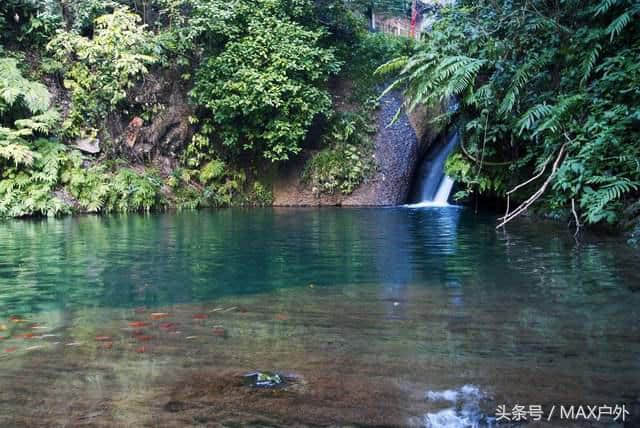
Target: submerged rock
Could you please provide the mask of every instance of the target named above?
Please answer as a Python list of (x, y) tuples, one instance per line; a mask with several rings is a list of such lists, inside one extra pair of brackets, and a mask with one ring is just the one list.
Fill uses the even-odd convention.
[(163, 407), (165, 411), (173, 413), (180, 412), (190, 408), (190, 407), (187, 403), (180, 401), (172, 400), (168, 402), (163, 406)]
[(246, 385), (259, 388), (273, 388), (283, 386), (285, 383), (285, 378), (277, 373), (267, 372), (252, 372), (244, 375), (245, 383)]

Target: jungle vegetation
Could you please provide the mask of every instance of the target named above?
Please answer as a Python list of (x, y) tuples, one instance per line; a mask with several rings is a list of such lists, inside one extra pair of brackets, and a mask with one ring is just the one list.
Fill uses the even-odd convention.
[[(0, 6), (0, 216), (55, 215), (76, 211), (95, 212), (147, 210), (170, 206), (190, 208), (239, 204), (268, 205), (271, 200), (269, 178), (274, 167), (292, 161), (310, 145), (317, 151), (305, 167), (304, 178), (322, 192), (351, 192), (376, 168), (371, 158), (372, 116), (381, 79), (395, 78), (391, 88), (405, 91), (408, 110), (420, 105), (457, 105), (435, 120), (458, 128), (463, 142), (446, 166), (458, 183), (457, 199), (499, 198), (509, 204), (503, 223), (528, 209), (574, 225), (605, 225), (632, 230), (640, 237), (640, 145), (640, 5), (632, 0), (549, 1), (545, 0), (461, 0), (439, 11), (439, 19), (419, 43), (367, 32), (366, 16), (374, 8), (407, 16), (411, 2), (403, 0), (231, 0), (4, 0)], [(189, 119), (195, 131), (169, 172), (147, 159), (128, 158), (115, 141), (102, 141), (105, 148), (99, 155), (86, 155), (73, 148), (73, 141), (103, 135), (107, 120), (115, 114), (149, 120), (162, 113), (163, 105), (132, 105), (130, 93), (149, 77), (169, 72), (185, 86), (193, 112)], [(353, 97), (362, 108), (355, 112), (337, 110), (329, 88), (336, 77), (354, 82)]]
[(634, 228), (637, 237), (640, 233), (640, 143), (640, 3), (631, 0), (553, 1), (542, 0), (472, 1), (463, 0), (441, 11), (441, 18), (411, 55), (397, 58), (380, 67), (377, 73), (398, 73), (393, 88), (403, 88), (409, 100), (409, 110), (419, 104), (447, 103), (459, 105), (438, 119), (458, 128), (462, 135), (462, 145), (448, 161), (447, 170), (461, 186), (457, 198), (497, 196), (508, 201), (508, 211), (499, 224), (507, 222), (528, 208), (536, 210), (543, 215), (567, 221), (574, 225), (611, 225)]
[[(365, 2), (348, 5), (338, 0), (238, 0), (230, 2), (221, 0), (7, 0), (0, 7), (0, 218), (80, 212), (140, 211), (172, 206), (187, 208), (241, 204), (264, 205), (272, 202), (268, 178), (274, 167), (295, 158), (305, 146), (313, 143), (320, 151), (305, 171), (309, 178), (322, 184), (322, 192), (351, 192), (373, 169), (370, 143), (372, 108), (351, 115), (334, 110), (329, 80), (339, 78), (355, 81), (354, 98), (363, 105), (376, 98), (371, 70), (404, 51), (409, 43), (368, 32), (364, 11), (375, 3)], [(112, 133), (106, 132), (115, 117), (154, 119), (167, 105), (133, 103), (130, 95), (148, 78), (166, 73), (181, 81), (193, 113), (189, 118), (194, 134), (174, 157), (179, 158), (169, 171), (158, 167), (153, 161), (128, 155)], [(75, 142), (100, 138), (103, 148), (99, 155), (88, 155), (75, 149)], [(383, 0), (381, 4), (402, 4), (406, 10), (406, 2)], [(319, 144), (310, 141), (312, 129)], [(321, 161), (332, 158), (331, 166)]]

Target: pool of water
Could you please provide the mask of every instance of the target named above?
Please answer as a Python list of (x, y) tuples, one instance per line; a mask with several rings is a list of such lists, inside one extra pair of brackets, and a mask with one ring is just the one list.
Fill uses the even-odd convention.
[[(494, 218), (453, 207), (445, 208), (219, 210), (207, 212), (0, 222), (0, 426), (191, 426), (373, 425), (382, 426), (496, 426), (496, 406), (537, 405), (626, 404), (628, 410), (640, 395), (640, 267), (638, 254), (616, 239), (586, 235), (579, 243), (561, 226), (523, 221), (496, 232)], [(253, 388), (245, 383), (242, 375), (259, 370), (279, 373), (288, 381), (279, 388)]]

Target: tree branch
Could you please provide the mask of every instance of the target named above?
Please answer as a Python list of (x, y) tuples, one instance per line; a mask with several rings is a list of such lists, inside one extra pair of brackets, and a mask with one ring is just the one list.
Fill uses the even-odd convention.
[[(511, 213), (507, 212), (503, 217), (499, 218), (500, 222), (496, 228), (497, 229), (505, 226), (509, 222), (518, 216), (527, 209), (540, 198), (555, 176), (557, 170), (561, 163), (567, 143), (564, 143), (561, 147), (554, 163), (550, 174), (540, 188), (525, 201), (521, 204)], [(532, 181), (534, 181), (531, 179), (526, 182), (523, 185)], [(521, 185), (515, 187), (511, 192), (522, 185)], [(542, 175), (542, 171), (538, 176)]]

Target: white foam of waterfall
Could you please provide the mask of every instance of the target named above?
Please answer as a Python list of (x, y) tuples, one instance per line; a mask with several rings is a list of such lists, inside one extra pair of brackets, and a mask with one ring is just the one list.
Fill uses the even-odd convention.
[(439, 207), (449, 207), (453, 206), (448, 203), (448, 201), (454, 184), (454, 180), (449, 177), (445, 175), (442, 179), (435, 196), (433, 200), (420, 202), (418, 203), (406, 205), (407, 207), (412, 208)]
[(439, 187), (434, 199), (434, 203), (448, 205), (448, 200), (450, 196), (454, 183), (453, 179), (445, 175), (442, 180)]
[(454, 184), (454, 181), (444, 173), (444, 165), (448, 157), (453, 151), (459, 142), (459, 135), (456, 130), (446, 141), (447, 142), (428, 155), (424, 160), (419, 170), (419, 182), (417, 198), (417, 203), (406, 205), (410, 208), (435, 207), (449, 207), (448, 201)]

